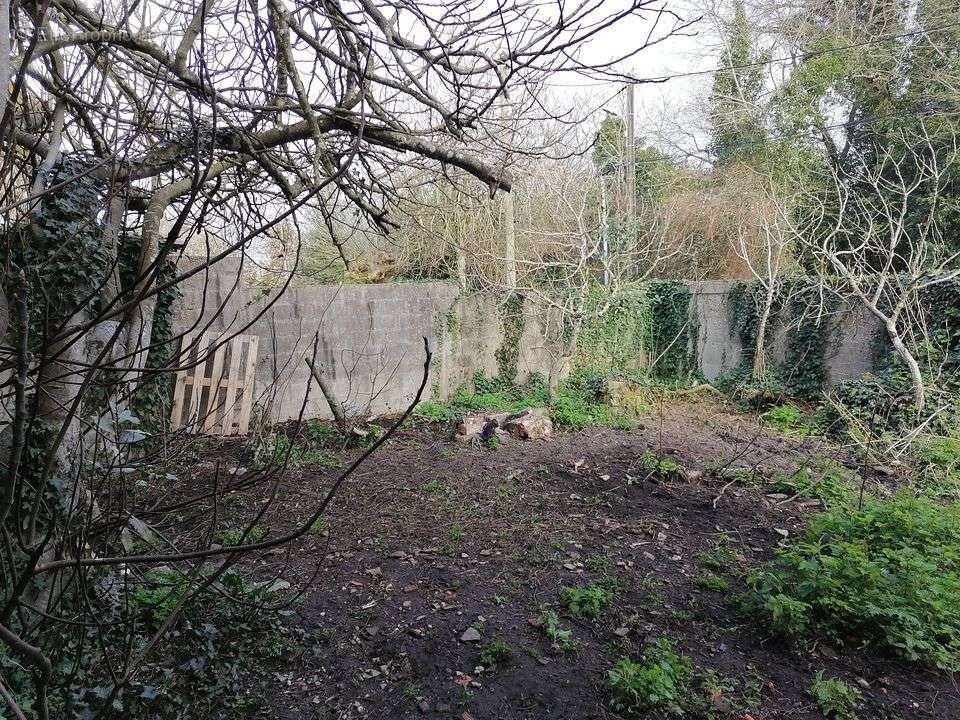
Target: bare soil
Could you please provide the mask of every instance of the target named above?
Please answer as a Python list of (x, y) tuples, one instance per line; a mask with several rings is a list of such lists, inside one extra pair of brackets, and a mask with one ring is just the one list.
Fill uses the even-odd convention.
[[(960, 695), (950, 676), (856, 650), (832, 648), (820, 642), (798, 648), (768, 637), (763, 628), (737, 612), (735, 597), (743, 588), (738, 571), (768, 559), (778, 544), (796, 533), (814, 507), (797, 499), (771, 498), (761, 489), (726, 484), (707, 471), (718, 462), (770, 476), (831, 452), (814, 441), (790, 439), (761, 429), (754, 419), (715, 401), (670, 403), (635, 430), (593, 429), (489, 449), (466, 446), (451, 440), (447, 426), (423, 424), (403, 430), (352, 478), (333, 506), (323, 530), (260, 560), (255, 571), (265, 577), (283, 573), (303, 595), (291, 606), (307, 640), (279, 671), (268, 701), (272, 716), (291, 720), (333, 718), (583, 719), (617, 717), (609, 708), (606, 671), (622, 656), (638, 657), (646, 640), (670, 637), (701, 671), (713, 670), (729, 687), (711, 700), (716, 717), (761, 720), (822, 718), (807, 690), (818, 669), (859, 687), (865, 700), (860, 719), (960, 718)], [(336, 471), (287, 470), (282, 477), (280, 511), (267, 518), (270, 535), (302, 522), (336, 476)], [(615, 600), (596, 621), (572, 618), (558, 598), (559, 587), (615, 581)], [(702, 587), (703, 557), (720, 543), (733, 547), (728, 590), (719, 592)], [(575, 651), (554, 648), (536, 620), (542, 606), (553, 606), (576, 640)], [(639, 461), (648, 449), (681, 464), (687, 471), (666, 479), (648, 476)], [(483, 644), (500, 640), (515, 649), (509, 662), (494, 670), (478, 667)], [(470, 626), (479, 630), (479, 642), (461, 639)]]

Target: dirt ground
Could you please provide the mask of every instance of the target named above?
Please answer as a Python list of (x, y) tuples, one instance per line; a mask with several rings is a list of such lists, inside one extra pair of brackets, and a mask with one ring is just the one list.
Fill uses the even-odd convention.
[[(637, 657), (646, 640), (670, 637), (701, 671), (713, 670), (726, 688), (711, 699), (716, 717), (762, 720), (822, 718), (807, 690), (818, 669), (861, 688), (865, 702), (860, 718), (960, 718), (960, 696), (951, 678), (902, 663), (820, 643), (798, 648), (768, 638), (761, 627), (736, 612), (734, 598), (743, 587), (734, 571), (769, 558), (777, 544), (797, 532), (812, 504), (718, 481), (708, 470), (718, 463), (756, 471), (761, 477), (793, 468), (827, 451), (813, 441), (791, 439), (760, 429), (755, 418), (737, 413), (720, 402), (670, 403), (635, 430), (594, 429), (486, 450), (451, 441), (447, 426), (422, 424), (403, 430), (351, 479), (333, 506), (323, 530), (261, 560), (256, 571), (265, 577), (282, 572), (304, 594), (292, 607), (309, 640), (278, 674), (269, 702), (274, 717), (295, 720), (346, 718), (575, 719), (617, 717), (609, 708), (606, 672), (621, 656)], [(304, 519), (337, 474), (335, 470), (286, 470), (282, 485), (284, 515), (267, 518), (270, 535)], [(571, 618), (559, 600), (558, 588), (598, 581), (616, 587), (614, 602), (594, 621)], [(576, 641), (573, 651), (553, 648), (538, 620), (542, 606), (553, 606)], [(679, 462), (687, 470), (669, 479), (650, 477), (640, 462), (647, 449)], [(718, 591), (703, 587), (705, 555), (729, 561), (729, 589)], [(481, 667), (481, 647), (492, 640), (508, 643), (514, 651), (509, 661), (494, 670)]]

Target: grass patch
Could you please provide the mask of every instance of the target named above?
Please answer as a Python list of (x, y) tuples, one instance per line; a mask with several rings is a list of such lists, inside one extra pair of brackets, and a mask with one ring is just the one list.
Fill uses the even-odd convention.
[(824, 635), (837, 644), (852, 642), (869, 645), (903, 658), (954, 671), (960, 670), (960, 531), (960, 505), (942, 506), (901, 493), (891, 500), (868, 499), (861, 510), (839, 507), (817, 515), (795, 543), (778, 551), (776, 559), (749, 576), (745, 607), (776, 633), (793, 639)]
[(761, 424), (787, 435), (795, 437), (805, 437), (811, 435), (813, 430), (805, 413), (797, 406), (793, 404), (782, 404), (774, 407), (760, 415)]

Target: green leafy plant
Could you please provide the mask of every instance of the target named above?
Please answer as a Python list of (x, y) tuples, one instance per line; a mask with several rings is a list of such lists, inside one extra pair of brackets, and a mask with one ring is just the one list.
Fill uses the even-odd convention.
[(662, 457), (651, 450), (646, 450), (638, 460), (638, 466), (645, 471), (651, 476), (664, 480), (668, 480), (679, 474), (683, 470), (683, 466), (673, 459), (666, 457)]
[(707, 590), (715, 592), (722, 592), (728, 589), (728, 582), (721, 576), (711, 573), (707, 573), (698, 578), (697, 583), (699, 586)]
[(486, 643), (481, 649), (479, 658), (480, 664), (489, 670), (504, 666), (510, 662), (514, 653), (513, 647), (502, 641), (497, 640)]
[(676, 651), (674, 646), (668, 639), (659, 639), (645, 647), (640, 663), (623, 657), (607, 672), (611, 695), (611, 706), (626, 717), (638, 718), (650, 713), (678, 716), (684, 714), (681, 705), (693, 675), (693, 666), (689, 659)]
[(239, 545), (243, 543), (253, 543), (263, 539), (266, 534), (266, 529), (263, 525), (257, 524), (250, 528), (245, 537), (244, 535), (246, 528), (231, 528), (220, 531), (217, 535), (217, 539), (222, 545), (231, 546)]
[(817, 672), (815, 678), (811, 684), (809, 692), (824, 715), (831, 720), (856, 720), (857, 716), (856, 712), (862, 700), (862, 694), (858, 689), (837, 678), (825, 678), (822, 670)]
[(769, 490), (775, 492), (822, 500), (828, 507), (850, 505), (858, 497), (859, 477), (833, 460), (819, 460), (792, 473), (779, 472), (774, 475)]
[(571, 615), (581, 618), (596, 618), (601, 614), (610, 601), (610, 591), (597, 583), (582, 587), (561, 587), (560, 595)]
[(803, 411), (794, 404), (784, 404), (775, 406), (760, 416), (761, 424), (792, 436), (803, 437), (811, 434), (811, 428)]
[(576, 648), (576, 643), (573, 638), (572, 631), (562, 627), (559, 616), (556, 611), (546, 607), (542, 607), (540, 611), (537, 621), (539, 625), (554, 647), (560, 650), (569, 651)]
[(744, 605), (776, 633), (796, 639), (815, 634), (825, 636), (839, 645), (852, 639), (899, 656), (953, 671), (960, 669), (960, 565), (960, 505), (942, 506), (901, 493), (891, 500), (867, 499), (862, 509), (839, 507), (817, 515), (796, 542), (778, 552), (774, 561), (750, 575)]
[(928, 496), (935, 499), (949, 498), (955, 500), (960, 499), (960, 439), (953, 437), (920, 437), (914, 445), (913, 453), (919, 465), (919, 471), (916, 481), (919, 491)]

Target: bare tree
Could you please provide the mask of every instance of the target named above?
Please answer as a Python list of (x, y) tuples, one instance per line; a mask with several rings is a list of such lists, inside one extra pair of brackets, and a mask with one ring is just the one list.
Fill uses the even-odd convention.
[[(290, 5), (272, 0), (262, 7), (203, 0), (127, 4), (58, 0), (53, 3), (0, 3), (0, 197), (4, 236), (4, 295), (13, 312), (13, 329), (3, 347), (4, 447), (0, 477), (0, 645), (26, 670), (34, 685), (28, 712), (5, 690), (1, 698), (12, 714), (45, 719), (58, 710), (51, 702), (52, 687), (67, 692), (71, 678), (57, 675), (50, 657), (71, 647), (62, 637), (98, 628), (107, 607), (117, 627), (133, 632), (132, 618), (114, 599), (157, 563), (175, 567), (189, 587), (160, 628), (135, 652), (124, 642), (101, 641), (92, 648), (107, 688), (101, 707), (107, 708), (158, 648), (184, 608), (245, 554), (280, 546), (306, 532), (368, 452), (345, 471), (303, 525), (284, 535), (253, 542), (249, 531), (274, 502), (282, 502), (276, 466), (241, 477), (235, 472), (174, 503), (132, 491), (135, 471), (149, 466), (152, 455), (131, 440), (143, 436), (129, 410), (134, 398), (178, 368), (169, 349), (179, 340), (161, 328), (169, 292), (224, 258), (247, 255), (268, 232), (287, 220), (298, 245), (301, 213), (308, 210), (330, 217), (351, 213), (357, 223), (384, 231), (394, 226), (387, 212), (396, 195), (393, 177), (423, 169), (456, 171), (477, 179), (491, 192), (511, 190), (511, 176), (481, 142), (498, 135), (487, 123), (507, 86), (519, 108), (530, 108), (524, 92), (553, 72), (580, 71), (603, 76), (608, 66), (577, 62), (578, 48), (627, 16), (674, 17), (651, 0), (618, 4), (514, 2), (493, 7), (462, 0), (439, 4), (378, 0)], [(201, 529), (198, 542), (179, 548), (174, 536), (147, 551), (128, 552), (128, 529), (173, 508), (190, 508)], [(269, 499), (258, 508), (238, 543), (216, 548), (211, 542), (220, 500), (227, 491), (260, 487)], [(198, 264), (177, 267), (188, 238), (201, 234), (209, 256)]]
[(780, 218), (791, 225), (791, 234), (815, 260), (817, 276), (823, 287), (840, 297), (858, 303), (881, 322), (890, 343), (910, 374), (916, 411), (923, 412), (928, 399), (924, 370), (918, 360), (918, 350), (927, 337), (927, 321), (922, 302), (924, 290), (960, 277), (957, 252), (951, 251), (941, 228), (940, 219), (952, 165), (957, 160), (958, 148), (954, 133), (945, 145), (942, 133), (935, 142), (922, 120), (914, 129), (900, 129), (895, 142), (884, 146), (872, 162), (859, 162), (855, 171), (832, 168), (822, 190), (803, 189), (798, 212), (783, 211)]
[(766, 349), (768, 328), (775, 304), (782, 296), (784, 275), (791, 261), (790, 249), (793, 239), (790, 227), (783, 222), (783, 213), (779, 212), (782, 192), (770, 178), (761, 177), (755, 172), (747, 170), (750, 180), (740, 185), (743, 200), (742, 211), (739, 215), (736, 230), (735, 251), (762, 290), (762, 301), (757, 320), (752, 376), (755, 381), (763, 378), (766, 373)]

